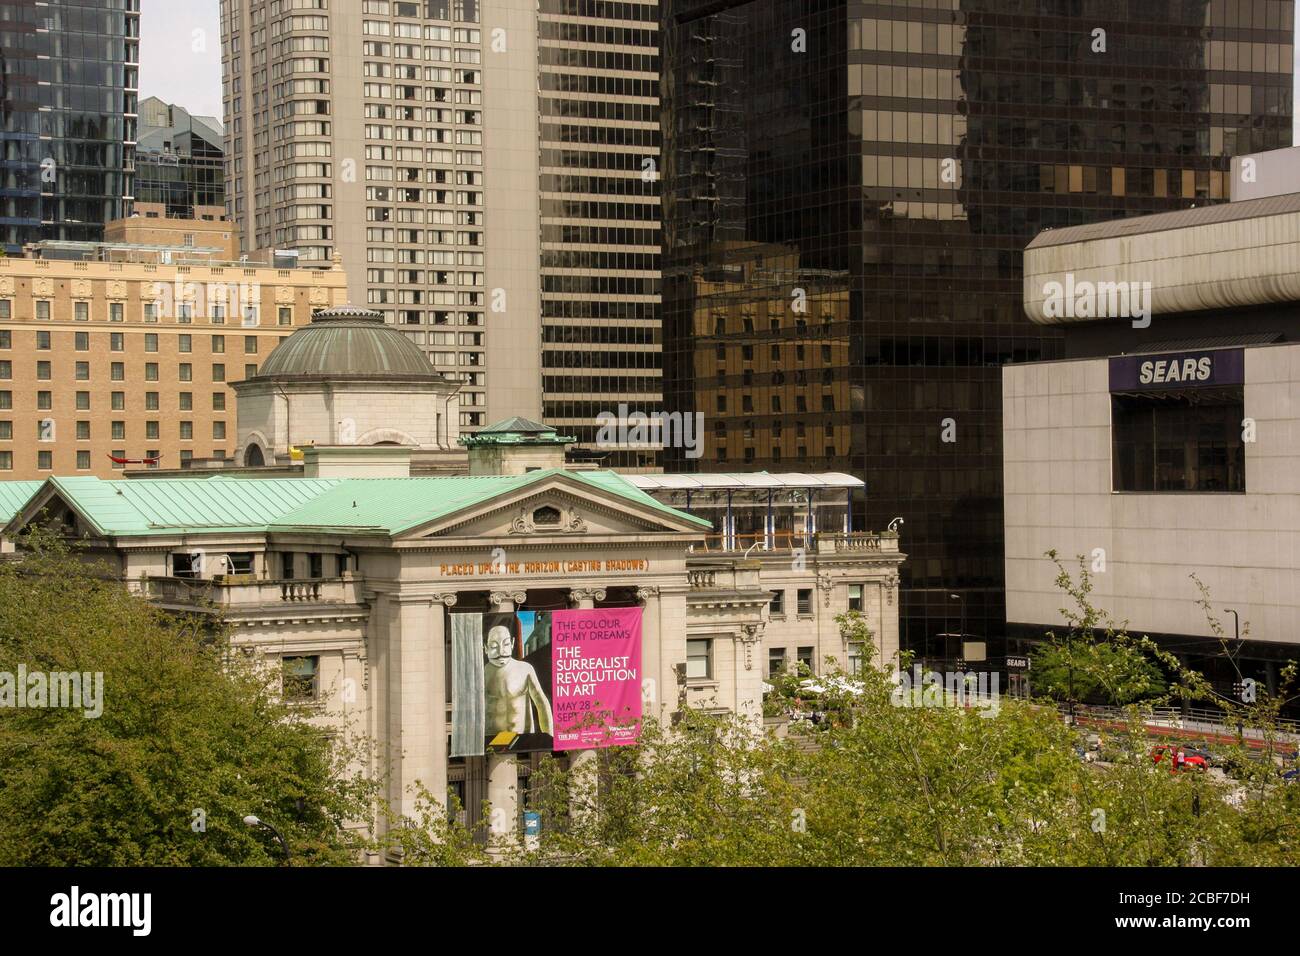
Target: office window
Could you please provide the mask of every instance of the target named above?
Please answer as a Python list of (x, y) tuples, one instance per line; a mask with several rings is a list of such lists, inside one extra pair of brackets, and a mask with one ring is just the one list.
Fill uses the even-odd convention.
[(156, 303), (143, 303), (143, 321), (149, 323), (156, 323), (158, 320), (158, 311)]
[(52, 409), (52, 392), (48, 391), (38, 391), (37, 396), (37, 408), (41, 410), (47, 410)]
[(212, 363), (211, 376), (213, 382), (225, 382), (225, 368), (224, 364), (218, 363)]
[(124, 321), (124, 304), (120, 302), (113, 302), (109, 304), (109, 318), (111, 322), (120, 322)]
[(0, 390), (0, 409), (12, 409), (12, 392), (9, 390)]
[(0, 451), (0, 471), (11, 471), (13, 468), (13, 453), (10, 451)]
[(285, 580), (292, 580), (295, 576), (295, 569), (294, 554), (290, 552), (281, 552), (281, 577)]
[(145, 410), (156, 411), (160, 409), (160, 393), (155, 391), (145, 392)]
[(211, 351), (215, 354), (221, 354), (225, 352), (225, 335), (211, 335)]
[(245, 327), (255, 327), (259, 325), (260, 321), (259, 310), (257, 306), (250, 306), (243, 307), (242, 314), (242, 322)]
[(1116, 395), (1112, 397), (1113, 487), (1116, 492), (1186, 492), (1201, 493), (1245, 491), (1245, 461), (1241, 422), (1245, 414), (1241, 386), (1208, 389), (1189, 389), (1180, 394), (1176, 391), (1159, 395)]
[(278, 324), (282, 326), (288, 326), (293, 324), (292, 319), (292, 307), (280, 307), (278, 310)]
[(11, 420), (0, 420), (0, 441), (11, 441), (13, 437), (13, 428)]
[(188, 353), (192, 352), (192, 336), (189, 334), (182, 334), (178, 336), (178, 352), (183, 353)]
[(226, 440), (226, 423), (223, 421), (214, 421), (212, 425), (212, 438), (215, 440)]
[(244, 369), (244, 376), (246, 380), (257, 375), (257, 364), (245, 364)]
[(91, 436), (91, 429), (90, 422), (85, 420), (78, 420), (76, 423), (76, 436), (77, 440), (82, 441), (90, 440)]
[(847, 672), (852, 675), (857, 675), (861, 673), (863, 660), (866, 656), (864, 646), (861, 642), (854, 642), (848, 643), (847, 652)]
[(51, 380), (51, 363), (48, 361), (38, 361), (36, 376), (38, 380)]
[(180, 461), (183, 465), (193, 460), (193, 454), (192, 450), (184, 449), (180, 451)]
[(258, 340), (257, 336), (244, 336), (244, 350), (245, 354), (258, 354)]
[(146, 440), (157, 440), (160, 436), (160, 423), (156, 420), (151, 420), (145, 422), (146, 426), (145, 436)]
[(78, 410), (89, 410), (91, 406), (90, 392), (86, 391), (77, 391), (75, 398), (75, 408)]
[(812, 604), (812, 589), (798, 589), (797, 594), (797, 613), (800, 615), (811, 615), (813, 611)]
[(144, 351), (148, 353), (154, 353), (158, 352), (158, 345), (159, 339), (157, 333), (145, 333), (144, 338)]
[(178, 380), (184, 382), (192, 381), (192, 363), (179, 363), (178, 368)]
[(38, 451), (37, 460), (37, 466), (38, 470), (48, 471), (52, 469), (52, 451)]
[(46, 300), (40, 300), (35, 303), (35, 317), (39, 320), (48, 321), (51, 317), (51, 302)]
[(124, 370), (124, 363), (120, 362), (112, 362), (110, 365), (110, 381), (124, 381), (125, 377)]
[(179, 303), (177, 309), (177, 322), (183, 324), (188, 324), (192, 323), (193, 317), (193, 303)]
[(210, 306), (210, 324), (225, 324), (226, 318), (226, 306), (223, 304), (214, 304)]
[(146, 451), (146, 455), (145, 456), (148, 461), (147, 468), (154, 469), (159, 467), (161, 459), (161, 452), (157, 449), (151, 449)]
[(214, 392), (212, 395), (212, 409), (219, 411), (226, 409), (226, 396), (224, 392)]
[[(179, 422), (180, 430), (180, 439), (184, 441), (193, 439), (193, 422), (187, 420)], [(146, 437), (157, 437), (156, 435)]]
[(89, 450), (78, 450), (76, 453), (76, 468), (79, 470), (89, 470), (91, 467), (91, 455)]
[(806, 668), (808, 672), (814, 673), (814, 648), (810, 646), (802, 646), (797, 648), (797, 660), (801, 668)]
[(111, 393), (111, 410), (124, 410), (125, 406), (125, 393), (120, 391), (115, 391)]
[[(114, 449), (110, 452), (110, 456), (120, 461), (126, 458), (126, 453), (125, 449)], [(121, 470), (124, 466), (115, 462), (113, 467)]]
[(863, 611), (863, 586), (859, 584), (851, 584), (848, 588), (848, 611)]
[(769, 677), (774, 677), (784, 672), (786, 664), (786, 653), (784, 648), (769, 648), (768, 659), (768, 671)]
[(686, 679), (712, 679), (712, 639), (687, 639)]
[(774, 617), (783, 616), (785, 612), (784, 599), (786, 592), (782, 589), (775, 591), (769, 606), (770, 615)]
[(145, 381), (159, 381), (159, 367), (157, 363), (145, 363)]
[(110, 335), (110, 350), (116, 352), (120, 352), (124, 351), (124, 334), (119, 332), (112, 332)]
[(10, 330), (0, 330), (0, 349), (5, 349), (7, 350), (12, 348), (12, 334)]
[(283, 657), (283, 669), (282, 690), (283, 698), (288, 701), (303, 701), (316, 699), (319, 692), (319, 656), (314, 656)]
[(126, 427), (124, 421), (113, 421), (111, 424), (111, 439), (121, 441), (126, 439)]
[(179, 408), (183, 411), (190, 411), (193, 407), (193, 392), (179, 392)]
[(80, 322), (89, 321), (90, 314), (89, 310), (91, 305), (87, 302), (82, 301), (74, 303), (74, 320)]
[(89, 336), (89, 332), (74, 332), (74, 347), (76, 351), (88, 351), (90, 347)]
[(6, 360), (0, 360), (0, 379), (12, 379), (12, 365), (10, 361)]
[(36, 346), (37, 350), (51, 350), (51, 335), (49, 331), (39, 329), (36, 333)]

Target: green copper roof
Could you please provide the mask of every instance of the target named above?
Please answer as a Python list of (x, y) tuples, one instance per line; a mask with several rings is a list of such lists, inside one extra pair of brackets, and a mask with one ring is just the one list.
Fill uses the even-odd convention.
[(0, 527), (7, 523), (37, 491), (44, 482), (38, 481), (6, 481), (0, 483)]
[(422, 351), (403, 333), (385, 324), (380, 313), (345, 307), (317, 313), (310, 324), (297, 330), (275, 348), (261, 365), (255, 378), (295, 376), (324, 377), (356, 376), (389, 378), (442, 380)]
[(89, 521), (100, 535), (108, 537), (177, 533), (332, 531), (394, 535), (511, 491), (560, 475), (707, 530), (711, 523), (664, 505), (613, 472), (575, 472), (553, 469), (512, 476), (340, 479), (207, 477), (108, 481), (92, 477), (52, 478), (45, 482), (0, 482), (0, 502), (22, 498), (6, 522), (47, 484)]
[(506, 444), (571, 444), (576, 442), (576, 437), (559, 435), (555, 428), (521, 417), (516, 416), (486, 427), (471, 435), (459, 436), (458, 443), (467, 446)]
[(555, 433), (556, 429), (551, 426), (539, 423), (519, 416), (515, 416), (488, 426), (480, 430), (477, 434), (505, 433)]

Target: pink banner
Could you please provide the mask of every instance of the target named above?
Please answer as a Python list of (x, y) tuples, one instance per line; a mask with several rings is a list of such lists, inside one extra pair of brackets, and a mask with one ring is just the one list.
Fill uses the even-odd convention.
[(642, 608), (614, 608), (604, 609), (559, 610), (552, 614), (552, 703), (554, 718), (554, 750), (598, 749), (636, 743), (639, 738), (642, 696), (641, 654)]

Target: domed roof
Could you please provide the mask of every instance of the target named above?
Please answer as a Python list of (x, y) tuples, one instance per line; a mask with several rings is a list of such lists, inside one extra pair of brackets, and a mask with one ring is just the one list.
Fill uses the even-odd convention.
[(276, 347), (261, 365), (255, 378), (289, 377), (332, 378), (344, 377), (443, 380), (442, 376), (432, 368), (427, 357), (407, 336), (385, 323), (380, 313), (350, 306), (344, 306), (316, 313), (310, 324), (298, 329)]

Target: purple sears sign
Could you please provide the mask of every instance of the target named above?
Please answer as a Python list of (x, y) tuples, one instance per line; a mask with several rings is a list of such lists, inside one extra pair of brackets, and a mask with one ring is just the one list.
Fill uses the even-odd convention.
[(1111, 392), (1124, 392), (1233, 385), (1244, 385), (1244, 349), (1236, 348), (1172, 353), (1113, 357), (1109, 359), (1109, 387)]

